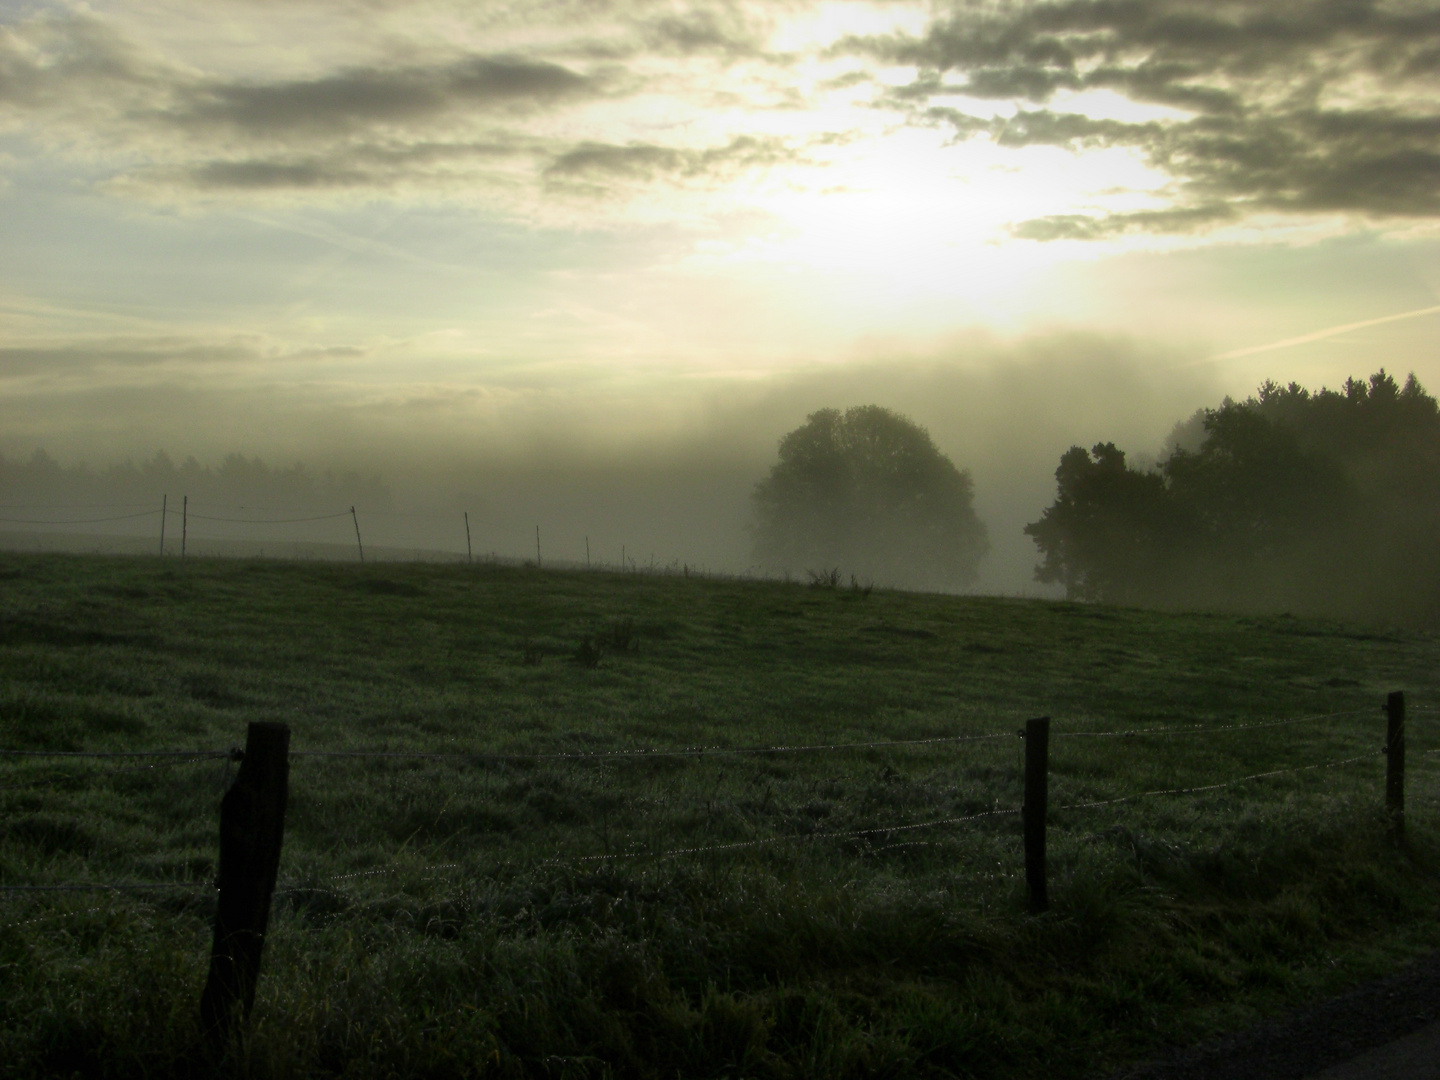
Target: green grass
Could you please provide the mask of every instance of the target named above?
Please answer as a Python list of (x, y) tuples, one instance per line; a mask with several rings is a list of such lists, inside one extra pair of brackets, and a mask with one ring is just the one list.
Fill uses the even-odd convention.
[[(413, 564), (377, 566), (0, 554), (0, 746), (14, 750), (227, 749), (254, 719), (290, 722), (293, 748), (455, 752), (455, 760), (294, 758), (281, 878), (250, 1037), (218, 1071), (247, 1076), (1082, 1077), (1338, 988), (1440, 943), (1433, 710), (1440, 701), (1440, 644), (1432, 635), (1295, 619), (1169, 614), (1059, 603), (957, 598), (679, 577)], [(194, 1050), (213, 899), (203, 889), (153, 893), (0, 893), (0, 1075), (212, 1076)], [(132, 768), (132, 762), (12, 758), (0, 763), (0, 882), (204, 882), (214, 873), (222, 761)], [(893, 832), (889, 829), (1020, 806), (1023, 719), (1053, 716), (1051, 803), (1056, 807), (1368, 754), (1367, 760), (1205, 791), (1051, 813), (1051, 913), (1028, 915), (1017, 816)], [(857, 742), (1000, 732), (992, 740), (773, 755), (499, 760), (488, 755)], [(1411, 706), (1407, 841), (1393, 843), (1382, 815), (1384, 695), (1404, 688)], [(1195, 725), (1215, 730), (1175, 737), (1077, 738), (1063, 732)], [(1364, 715), (1228, 733), (1223, 725), (1353, 710)]]

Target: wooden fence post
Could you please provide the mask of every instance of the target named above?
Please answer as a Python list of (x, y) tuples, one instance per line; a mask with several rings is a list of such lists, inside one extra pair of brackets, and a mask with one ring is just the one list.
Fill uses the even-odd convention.
[(363, 545), (358, 524), (358, 518), (354, 504), (350, 509), (357, 539), (357, 549), (359, 553), (359, 561), (364, 564)]
[(1038, 913), (1048, 910), (1046, 871), (1046, 820), (1048, 801), (1048, 741), (1050, 717), (1027, 720), (1024, 732), (1025, 744), (1025, 787), (1022, 813), (1026, 871), (1032, 911)]
[(200, 1001), (202, 1029), (211, 1046), (222, 1047), (251, 1011), (282, 842), (288, 786), (288, 724), (271, 722), (249, 723), (245, 752), (235, 781), (222, 800), (217, 908), (209, 973)]
[(1386, 804), (1396, 836), (1402, 836), (1404, 829), (1404, 721), (1405, 705), (1403, 692), (1396, 691), (1387, 696), (1387, 737)]

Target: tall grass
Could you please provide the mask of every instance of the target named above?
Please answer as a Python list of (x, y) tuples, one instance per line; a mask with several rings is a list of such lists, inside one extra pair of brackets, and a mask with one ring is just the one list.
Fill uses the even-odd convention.
[[(1437, 941), (1434, 757), (1428, 757), (1438, 649), (1430, 636), (1293, 620), (1170, 615), (1072, 605), (487, 567), (381, 566), (0, 556), (0, 744), (12, 749), (224, 748), (241, 741), (247, 720), (288, 720), (294, 751), (343, 748), (455, 752), (454, 759), (294, 758), (282, 875), (250, 1034), (223, 1063), (199, 1055), (196, 1028), (213, 900), (205, 889), (123, 894), (0, 894), (0, 1075), (152, 1076), (1083, 1076), (1369, 974)], [(6, 883), (205, 881), (214, 874), (216, 811), (227, 764), (213, 760), (134, 770), (129, 763), (30, 759), (0, 763), (0, 878)], [(1397, 848), (1380, 813), (1383, 758), (1199, 792), (1053, 813), (1050, 914), (1027, 915), (1017, 816), (992, 816), (946, 827), (888, 830), (1020, 805), (1022, 747), (1019, 738), (752, 756), (501, 758), (496, 756), (687, 746), (801, 745), (1012, 732), (1027, 715), (1053, 715), (1051, 802), (1058, 807), (1350, 757), (1380, 747), (1384, 691), (1406, 688), (1412, 705), (1409, 841)], [(1192, 726), (1204, 734), (1078, 739), (1065, 731)], [(1222, 725), (1354, 709), (1369, 714), (1236, 732)]]

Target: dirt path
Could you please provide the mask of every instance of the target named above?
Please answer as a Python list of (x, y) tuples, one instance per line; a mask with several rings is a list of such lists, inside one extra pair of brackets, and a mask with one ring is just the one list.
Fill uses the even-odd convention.
[(1390, 976), (1368, 983), (1333, 999), (1200, 1046), (1176, 1051), (1148, 1064), (1115, 1074), (1110, 1080), (1401, 1080), (1440, 1080), (1440, 955), (1437, 951)]

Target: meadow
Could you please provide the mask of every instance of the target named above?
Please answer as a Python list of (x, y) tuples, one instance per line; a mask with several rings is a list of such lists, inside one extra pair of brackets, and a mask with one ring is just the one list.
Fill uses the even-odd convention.
[[(14, 751), (196, 750), (195, 759), (0, 757), (0, 1076), (1090, 1077), (1344, 987), (1440, 944), (1436, 714), (1440, 703), (1440, 641), (1429, 632), (1291, 618), (1162, 613), (1100, 606), (709, 578), (474, 565), (321, 563), (0, 553), (0, 749)], [(219, 801), (233, 766), (206, 753), (240, 745), (251, 720), (289, 722), (293, 749), (284, 852), (252, 1026), (233, 1056), (217, 1065), (198, 1055), (198, 1000), (209, 954)], [(1024, 720), (1051, 716), (1050, 912), (1029, 913), (1020, 836)], [(1407, 692), (1409, 767), (1405, 839), (1395, 839), (1383, 811), (1384, 694)], [(88, 883), (167, 887), (87, 892), (13, 888)]]

